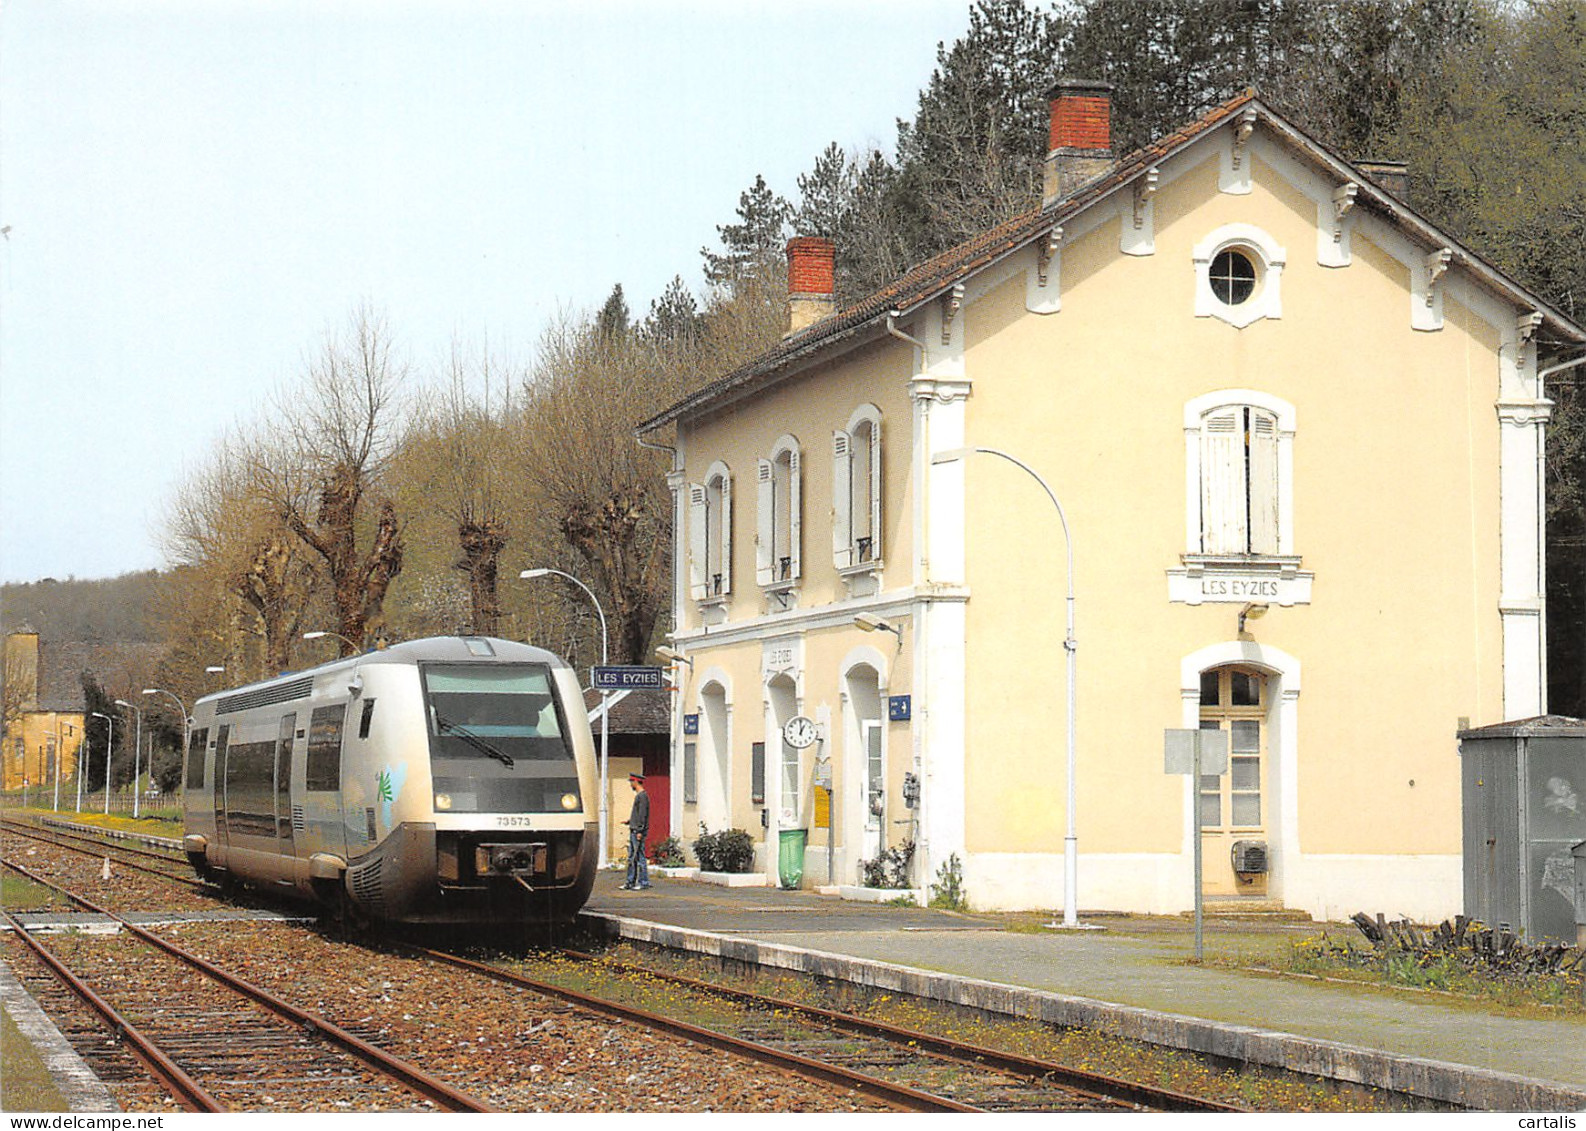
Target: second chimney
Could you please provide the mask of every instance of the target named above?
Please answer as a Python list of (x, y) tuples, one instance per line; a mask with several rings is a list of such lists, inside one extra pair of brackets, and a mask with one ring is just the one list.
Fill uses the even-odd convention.
[(819, 236), (805, 236), (792, 238), (786, 245), (790, 322), (789, 335), (794, 334), (817, 321), (835, 313), (835, 244), (831, 238)]
[(1045, 166), (1043, 204), (1047, 205), (1071, 195), (1080, 186), (1105, 172), (1114, 162), (1110, 132), (1112, 84), (1093, 80), (1059, 80), (1048, 93), (1050, 108), (1049, 151)]

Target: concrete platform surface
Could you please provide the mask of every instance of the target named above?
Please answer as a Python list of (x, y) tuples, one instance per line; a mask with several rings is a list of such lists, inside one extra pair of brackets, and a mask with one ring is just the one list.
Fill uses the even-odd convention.
[[(648, 891), (620, 891), (621, 873), (602, 873), (585, 913), (613, 934), (790, 969), (812, 972), (1068, 1024), (1087, 1024), (1126, 1036), (1399, 1090), (1490, 1110), (1586, 1111), (1586, 1022), (1580, 1016), (1536, 1019), (1511, 1016), (1450, 996), (1193, 966), (1193, 924), (1189, 919), (1080, 915), (1081, 922), (1104, 930), (1005, 930), (1006, 918), (845, 901), (807, 891), (726, 888), (658, 877)], [(1354, 934), (1354, 927), (1258, 918), (1208, 919), (1203, 941), (1206, 958), (1250, 952), (1253, 944), (1314, 936), (1325, 929), (1341, 939)]]

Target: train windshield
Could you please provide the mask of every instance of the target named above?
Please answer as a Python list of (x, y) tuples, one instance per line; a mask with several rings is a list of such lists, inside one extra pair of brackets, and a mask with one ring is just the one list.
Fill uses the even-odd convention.
[(437, 811), (484, 812), (565, 812), (580, 809), (579, 785), (572, 744), (566, 733), (549, 667), (542, 664), (455, 664), (422, 666)]

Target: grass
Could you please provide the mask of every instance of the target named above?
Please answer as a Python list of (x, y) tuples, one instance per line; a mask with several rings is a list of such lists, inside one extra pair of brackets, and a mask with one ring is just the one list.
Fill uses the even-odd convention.
[(0, 1110), (8, 1112), (65, 1112), (71, 1109), (53, 1083), (43, 1062), (32, 1045), (23, 1035), (5, 1009), (0, 1006)]
[(50, 809), (33, 808), (15, 811), (20, 815), (31, 817), (51, 817), (75, 823), (120, 831), (179, 839), (183, 833), (182, 813), (179, 807), (163, 806), (159, 808), (144, 808), (136, 820), (126, 813), (78, 812), (64, 809), (58, 812)]
[(12, 873), (8, 870), (0, 874), (0, 906), (11, 912), (36, 910), (54, 905), (54, 895), (47, 889)]

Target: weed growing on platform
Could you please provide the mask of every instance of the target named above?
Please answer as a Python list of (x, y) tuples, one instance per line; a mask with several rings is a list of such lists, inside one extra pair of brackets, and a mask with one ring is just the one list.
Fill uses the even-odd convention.
[(936, 881), (930, 887), (929, 906), (937, 909), (962, 912), (967, 912), (971, 909), (963, 886), (962, 865), (955, 852), (939, 867)]
[(1532, 974), (1489, 970), (1466, 964), (1447, 954), (1422, 954), (1376, 948), (1322, 933), (1288, 941), (1286, 951), (1245, 952), (1231, 958), (1209, 958), (1207, 964), (1255, 972), (1306, 977), (1329, 982), (1434, 993), (1463, 999), (1471, 1005), (1524, 1015), (1556, 1016), (1559, 1012), (1586, 1016), (1586, 975), (1580, 972), (1561, 974)]

